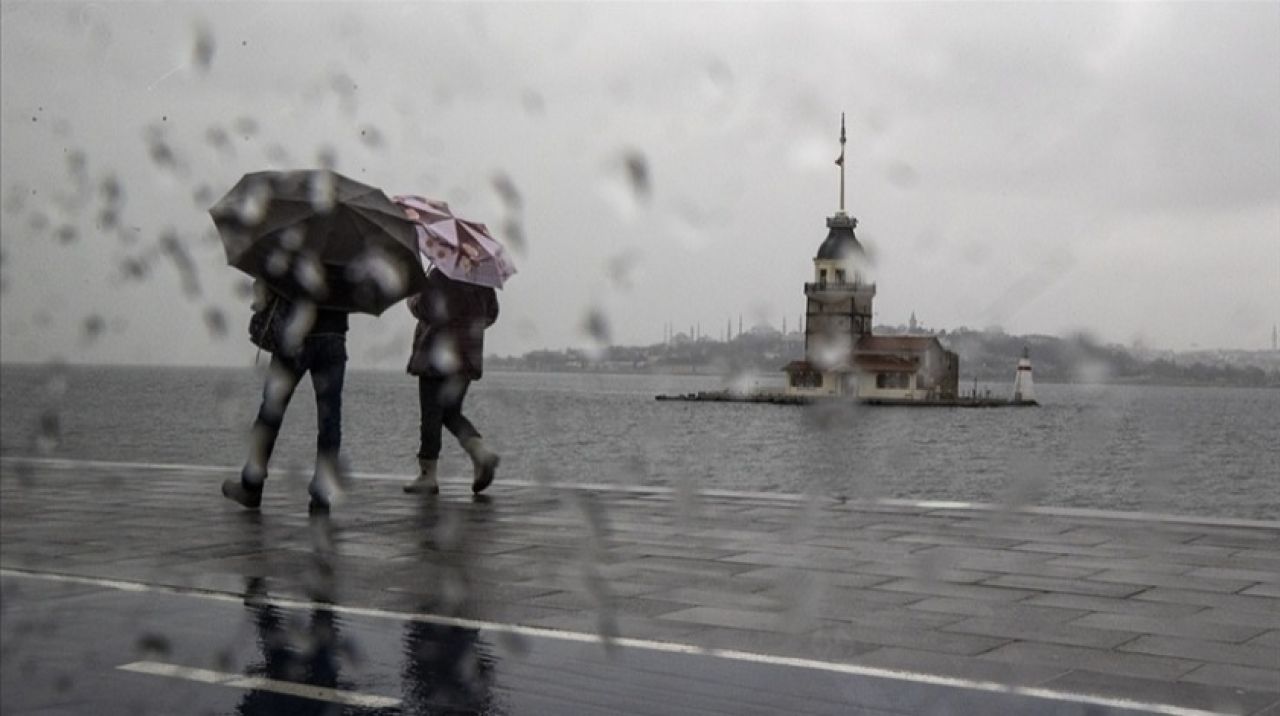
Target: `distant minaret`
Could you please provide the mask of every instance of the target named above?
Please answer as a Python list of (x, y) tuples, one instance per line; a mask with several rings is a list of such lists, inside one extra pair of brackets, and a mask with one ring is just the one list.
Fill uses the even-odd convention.
[(787, 333), (787, 324), (785, 316), (784, 316), (782, 320), (782, 333), (784, 337)]
[(913, 334), (917, 333), (918, 327), (918, 322), (914, 310), (911, 314), (909, 321), (909, 332)]
[(1031, 363), (1029, 359), (1029, 349), (1024, 347), (1023, 355), (1018, 362), (1015, 377), (1013, 402), (1035, 402)]
[(1272, 339), (1272, 351), (1280, 350), (1280, 331), (1275, 323), (1273, 324)]

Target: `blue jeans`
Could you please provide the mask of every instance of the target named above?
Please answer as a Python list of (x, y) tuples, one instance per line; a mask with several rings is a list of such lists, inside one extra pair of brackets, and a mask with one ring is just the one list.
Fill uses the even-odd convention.
[(342, 396), (347, 358), (344, 334), (308, 334), (300, 351), (293, 356), (273, 354), (263, 393), (263, 399), (253, 426), (250, 456), (242, 475), (246, 482), (259, 482), (266, 477), (268, 465), (289, 403), (298, 384), (306, 373), (310, 372), (316, 400), (318, 424), (317, 441), (317, 469), (323, 464), (336, 469), (341, 443)]

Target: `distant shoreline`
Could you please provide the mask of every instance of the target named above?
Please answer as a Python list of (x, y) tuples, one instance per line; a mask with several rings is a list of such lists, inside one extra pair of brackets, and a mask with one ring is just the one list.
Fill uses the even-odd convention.
[[(704, 368), (624, 369), (613, 366), (597, 368), (566, 368), (544, 367), (532, 368), (505, 365), (486, 368), (485, 375), (517, 375), (526, 374), (614, 376), (659, 376), (721, 378), (727, 381), (736, 376), (769, 376), (771, 372), (746, 370), (734, 373)], [(237, 372), (258, 370), (265, 366), (236, 366), (160, 364), (87, 363), (53, 362), (45, 363), (5, 362), (0, 364), (0, 370), (47, 371), (57, 366), (70, 370), (93, 370), (100, 369), (130, 371), (147, 370), (181, 371), (186, 370), (208, 370)], [(1038, 385), (1164, 387), (1193, 388), (1223, 388), (1280, 390), (1280, 382), (1255, 385), (1219, 382), (1174, 381), (1137, 378), (1119, 378), (1111, 380), (1091, 381), (1053, 380), (1037, 377), (1036, 381)], [(405, 375), (402, 367), (349, 367), (348, 372)], [(986, 377), (979, 375), (976, 379), (983, 386), (1005, 384), (1012, 385), (1012, 377), (1003, 375)], [(961, 386), (972, 383), (975, 379), (972, 375), (961, 379)], [(782, 385), (782, 373), (778, 370), (778, 385)]]

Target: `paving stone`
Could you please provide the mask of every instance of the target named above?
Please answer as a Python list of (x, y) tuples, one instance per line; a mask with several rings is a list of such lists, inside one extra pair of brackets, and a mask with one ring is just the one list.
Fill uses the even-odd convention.
[(880, 668), (930, 674), (1017, 686), (1033, 686), (1066, 673), (1068, 669), (1061, 667), (1036, 664), (996, 662), (973, 656), (960, 656), (900, 647), (880, 647), (857, 656), (854, 661), (857, 665)]
[(1133, 596), (1139, 600), (1169, 603), (1198, 605), (1242, 612), (1280, 613), (1280, 599), (1263, 596), (1243, 595), (1232, 595), (1163, 587), (1157, 587)]
[(1064, 623), (1088, 614), (1089, 610), (1027, 605), (1023, 602), (1011, 604), (999, 602), (980, 601), (943, 597), (933, 597), (910, 603), (909, 609), (988, 618), (1007, 618), (1015, 620), (1036, 620), (1043, 624)]
[(1018, 641), (981, 654), (982, 660), (1047, 665), (1072, 670), (1086, 670), (1172, 681), (1198, 667), (1204, 663), (1193, 659), (1116, 652), (1110, 650), (1040, 642)]
[(1150, 559), (1122, 557), (1094, 557), (1064, 556), (1053, 558), (1046, 563), (1051, 566), (1064, 566), (1090, 570), (1094, 573), (1110, 570), (1130, 570), (1161, 574), (1175, 575), (1188, 573), (1198, 568), (1183, 564), (1158, 562)]
[(1239, 612), (1234, 610), (1215, 608), (1204, 608), (1204, 609), (1187, 618), (1192, 621), (1214, 624), (1229, 624), (1256, 627), (1267, 629), (1280, 630), (1280, 613)]
[(1117, 647), (1121, 651), (1188, 658), (1210, 663), (1230, 664), (1272, 669), (1280, 677), (1280, 651), (1265, 644), (1228, 644), (1222, 642), (1155, 635), (1146, 635)]
[(930, 545), (946, 545), (973, 546), (989, 548), (1007, 548), (1025, 541), (1020, 539), (1012, 538), (987, 537), (976, 535), (969, 535), (921, 534), (917, 533), (903, 535), (887, 540), (892, 543), (908, 543)]
[(991, 618), (973, 617), (942, 627), (944, 631), (999, 637), (1034, 642), (1080, 646), (1107, 649), (1133, 639), (1138, 634), (1132, 631), (1092, 629), (1059, 623), (1042, 623), (1037, 620), (1014, 620), (1004, 616)]
[(948, 596), (969, 599), (1003, 602), (1012, 602), (1034, 596), (1040, 593), (1036, 591), (998, 586), (952, 584), (948, 583), (915, 579), (899, 579), (877, 585), (868, 591), (892, 591), (907, 592), (927, 596)]
[(1163, 574), (1152, 572), (1125, 570), (1106, 570), (1090, 576), (1090, 580), (1105, 582), (1114, 582), (1132, 585), (1162, 586), (1196, 590), (1229, 593), (1238, 592), (1251, 586), (1254, 582), (1215, 578), (1193, 577), (1188, 574), (1176, 575)]
[(872, 586), (891, 581), (894, 577), (881, 574), (866, 573), (862, 571), (865, 563), (858, 563), (849, 568), (853, 571), (846, 572), (812, 569), (801, 567), (764, 567), (736, 574), (734, 578), (755, 579), (769, 583), (781, 583), (799, 579), (834, 587), (850, 587), (859, 588)]
[(1035, 572), (1036, 567), (1044, 564), (1046, 558), (1041, 555), (1004, 549), (984, 549), (964, 547), (940, 546), (927, 548), (913, 553), (915, 557), (953, 568), (1012, 573)]
[(681, 574), (694, 574), (702, 576), (711, 575), (725, 577), (750, 570), (741, 564), (705, 559), (684, 559), (664, 557), (643, 557), (641, 558), (621, 561), (617, 565), (624, 569), (630, 568), (643, 572), (667, 572)]
[(1216, 579), (1238, 580), (1248, 582), (1280, 583), (1280, 572), (1266, 570), (1212, 567), (1199, 567), (1187, 572), (1187, 576)]
[(857, 567), (860, 573), (871, 575), (879, 578), (878, 583), (884, 583), (894, 577), (965, 584), (976, 583), (999, 575), (995, 572), (953, 568), (920, 559), (908, 559), (896, 561), (863, 563)]
[(1171, 619), (1185, 617), (1203, 612), (1206, 608), (1201, 605), (1139, 601), (1138, 600), (1063, 593), (1045, 593), (1025, 599), (1019, 604), (1066, 608), (1117, 614), (1129, 614)]
[(1081, 669), (1073, 671), (1045, 682), (1042, 687), (1065, 691), (1141, 701), (1146, 703), (1163, 704), (1224, 714), (1254, 714), (1280, 699), (1276, 689), (1252, 690), (1231, 687), (1122, 676), (1112, 673)]
[(1188, 682), (1237, 687), (1263, 691), (1277, 688), (1280, 683), (1280, 669), (1262, 669), (1233, 665), (1207, 664), (1183, 676), (1180, 681)]
[(1253, 646), (1258, 646), (1273, 647), (1280, 651), (1280, 627), (1266, 632), (1246, 643), (1246, 645)]
[(750, 610), (715, 607), (699, 606), (666, 613), (659, 618), (665, 621), (686, 622), (707, 626), (728, 627), (749, 630), (779, 633), (792, 631), (780, 612), (772, 610)]
[(1096, 582), (1086, 579), (1067, 579), (1021, 574), (1003, 576), (982, 582), (983, 586), (1012, 587), (1059, 593), (1069, 593), (1120, 598), (1130, 597), (1149, 588), (1141, 585)]
[(1223, 624), (1215, 624), (1186, 620), (1173, 620), (1127, 615), (1105, 614), (1093, 614), (1071, 622), (1066, 626), (1129, 631), (1150, 634), (1186, 637), (1200, 640), (1230, 642), (1243, 642), (1262, 633), (1263, 628)]
[(964, 655), (982, 654), (1011, 641), (1004, 638), (929, 630), (906, 630), (837, 621), (823, 621), (816, 634), (825, 638), (885, 646), (895, 646), (943, 654)]
[(844, 622), (855, 625), (904, 630), (929, 631), (938, 629), (965, 619), (963, 615), (920, 611), (913, 611), (908, 608), (893, 606), (882, 606), (872, 609), (848, 609), (836, 604), (822, 604), (814, 611), (825, 620)]
[(1240, 592), (1241, 595), (1266, 597), (1280, 600), (1280, 584), (1272, 583), (1262, 583), (1245, 589)]
[(648, 594), (647, 599), (660, 600), (679, 606), (668, 611), (675, 611), (679, 608), (685, 608), (690, 605), (699, 605), (711, 603), (723, 606), (753, 610), (776, 610), (783, 605), (776, 597), (756, 592), (741, 592), (682, 587), (661, 590)]

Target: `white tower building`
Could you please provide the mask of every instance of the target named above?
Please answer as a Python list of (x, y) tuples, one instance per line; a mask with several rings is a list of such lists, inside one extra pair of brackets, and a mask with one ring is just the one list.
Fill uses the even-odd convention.
[(1029, 349), (1024, 348), (1023, 355), (1019, 360), (1016, 369), (1013, 396), (1013, 402), (1035, 402), (1031, 363), (1029, 359)]

